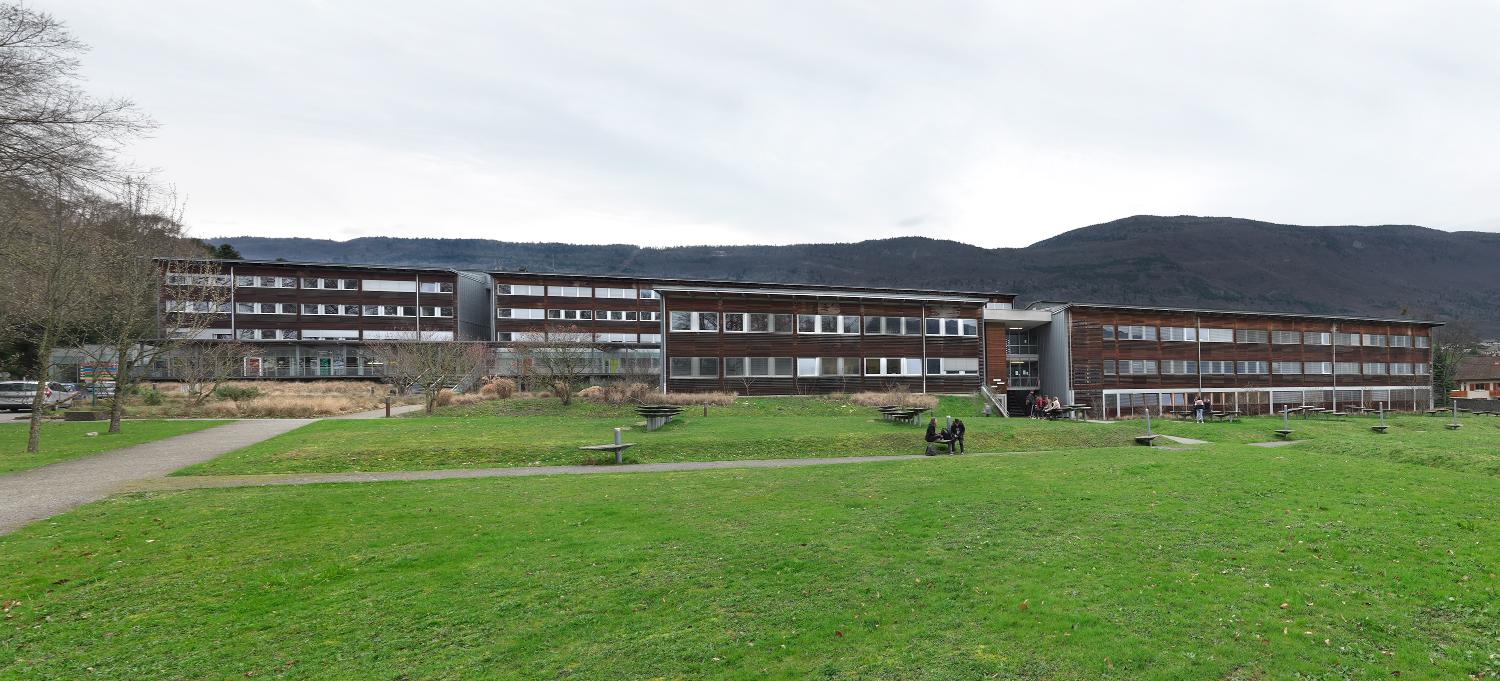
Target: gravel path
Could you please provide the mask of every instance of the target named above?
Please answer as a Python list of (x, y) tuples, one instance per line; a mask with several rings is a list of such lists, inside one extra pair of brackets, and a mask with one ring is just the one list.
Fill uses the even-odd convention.
[[(335, 419), (376, 419), (384, 417), (384, 407), (379, 409), (342, 415), (328, 418)], [(420, 410), (425, 407), (420, 404), (415, 405), (405, 405), (393, 406), (391, 410), (392, 417)]]
[(638, 473), (747, 468), (777, 468), (913, 460), (927, 457), (923, 455), (892, 455), (888, 456), (865, 456), (711, 461), (616, 465), (547, 466), (409, 471), (326, 473), (170, 477), (141, 480), (118, 490), (124, 492), (178, 490), (186, 489), (355, 482), (405, 481), (461, 478), (514, 477), (557, 475)]
[(0, 476), (0, 534), (8, 533), (32, 521), (52, 516), (82, 504), (104, 498), (124, 485), (160, 477), (185, 466), (201, 462), (311, 423), (316, 419), (258, 419), (240, 421), (191, 433), (105, 452), (91, 456)]

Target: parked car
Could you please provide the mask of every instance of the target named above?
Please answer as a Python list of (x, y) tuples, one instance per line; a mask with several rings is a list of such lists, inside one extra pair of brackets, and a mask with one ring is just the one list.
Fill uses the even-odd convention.
[[(0, 410), (12, 411), (31, 410), (34, 396), (38, 383), (34, 381), (8, 381), (0, 383)], [(44, 404), (49, 408), (53, 408), (60, 404), (71, 400), (75, 393), (64, 391), (61, 383), (52, 382), (48, 384), (43, 394)]]

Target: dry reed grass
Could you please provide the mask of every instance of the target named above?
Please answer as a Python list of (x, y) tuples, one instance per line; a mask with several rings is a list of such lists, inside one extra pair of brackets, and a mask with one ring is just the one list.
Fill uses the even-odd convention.
[(854, 393), (848, 396), (848, 401), (854, 404), (873, 407), (886, 406), (897, 406), (930, 409), (936, 408), (939, 399), (934, 395), (913, 393), (905, 391), (889, 391), (887, 392), (864, 392)]

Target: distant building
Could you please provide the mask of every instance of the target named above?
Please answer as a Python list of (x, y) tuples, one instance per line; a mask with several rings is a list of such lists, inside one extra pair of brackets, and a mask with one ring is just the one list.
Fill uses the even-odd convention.
[[(492, 348), (496, 374), (525, 374), (526, 360), (514, 347), (555, 337), (585, 338), (594, 346), (591, 376), (646, 381), (670, 391), (724, 390), (747, 394), (805, 394), (895, 389), (943, 393), (985, 392), (1015, 410), (1034, 391), (1090, 408), (1090, 416), (1112, 418), (1185, 408), (1200, 396), (1220, 408), (1262, 414), (1288, 406), (1419, 408), (1431, 406), (1431, 331), (1439, 322), (1380, 318), (1047, 302), (1016, 310), (1010, 293), (718, 281), (526, 272), (465, 272), (441, 269), (239, 260), (219, 262), (229, 301), (210, 311), (172, 298), (173, 268), (165, 261), (164, 321), (185, 313), (214, 315), (203, 341), (233, 339), (261, 346), (264, 351), (245, 360), (244, 376), (300, 378), (380, 376), (363, 351), (366, 343), (406, 338), (483, 343)], [(154, 375), (168, 377), (168, 363), (160, 364)]]
[(1455, 377), (1458, 387), (1452, 396), (1473, 399), (1491, 399), (1500, 398), (1500, 357), (1486, 356), (1463, 358)]

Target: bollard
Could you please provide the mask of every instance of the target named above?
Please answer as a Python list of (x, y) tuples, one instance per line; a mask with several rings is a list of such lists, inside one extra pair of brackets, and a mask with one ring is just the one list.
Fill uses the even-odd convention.
[(616, 457), (616, 464), (622, 464), (622, 453), (619, 448), (622, 443), (622, 429), (618, 427), (613, 429), (614, 433), (614, 444), (616, 447), (615, 453)]
[(945, 429), (951, 432), (952, 428), (952, 424), (953, 418), (950, 416), (945, 416)]
[(1151, 419), (1150, 414), (1149, 408), (1143, 410), (1145, 413), (1146, 418), (1147, 436), (1152, 435)]
[(1284, 421), (1283, 426), (1283, 430), (1290, 430), (1289, 425), (1289, 407), (1284, 407), (1283, 412)]
[(392, 401), (390, 396), (386, 396), (384, 400), (384, 416), (389, 419), (391, 415), (391, 403)]

